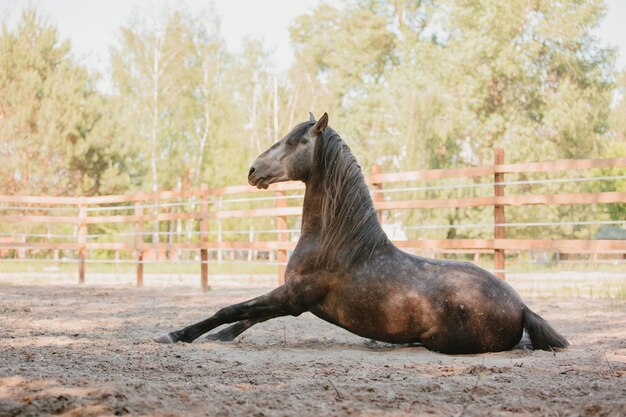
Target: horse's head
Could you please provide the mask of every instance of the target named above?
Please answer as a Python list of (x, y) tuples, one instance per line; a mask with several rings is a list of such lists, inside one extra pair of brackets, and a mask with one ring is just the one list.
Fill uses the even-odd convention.
[(310, 120), (295, 127), (291, 132), (260, 155), (256, 159), (251, 166), (248, 177), (249, 184), (266, 190), (271, 183), (293, 180), (306, 181), (312, 169), (315, 143), (328, 124), (328, 115), (325, 113), (317, 122), (311, 113)]

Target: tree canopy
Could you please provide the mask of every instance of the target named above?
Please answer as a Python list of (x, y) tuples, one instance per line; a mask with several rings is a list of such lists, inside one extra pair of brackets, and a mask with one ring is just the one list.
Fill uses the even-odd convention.
[(121, 136), (107, 99), (94, 88), (95, 76), (70, 58), (70, 42), (60, 40), (57, 30), (34, 10), (26, 10), (15, 30), (11, 31), (3, 24), (0, 40), (0, 152), (4, 163), (0, 164), (1, 192), (8, 194), (89, 195), (124, 191), (131, 187), (141, 168), (134, 167), (129, 146)]
[(248, 164), (259, 152), (312, 112), (330, 114), (332, 123), (349, 142), (365, 169), (380, 163), (388, 170), (411, 170), (491, 163), (493, 147), (504, 147), (510, 162), (623, 155), (626, 148), (625, 77), (616, 70), (613, 50), (602, 47), (592, 34), (605, 12), (602, 0), (355, 0), (321, 5), (292, 21), (290, 31), (295, 61), (285, 74), (275, 71), (270, 52), (261, 39), (249, 38), (239, 54), (227, 50), (219, 29), (219, 17), (212, 11), (197, 17), (182, 8), (151, 17), (136, 16), (119, 29), (119, 41), (111, 47), (112, 91), (102, 92), (95, 87), (98, 76), (72, 59), (70, 42), (60, 39), (57, 29), (34, 9), (25, 11), (16, 27), (10, 30), (4, 22), (0, 36), (0, 142), (2, 194), (86, 195), (197, 186), (204, 181), (215, 187), (244, 182)]

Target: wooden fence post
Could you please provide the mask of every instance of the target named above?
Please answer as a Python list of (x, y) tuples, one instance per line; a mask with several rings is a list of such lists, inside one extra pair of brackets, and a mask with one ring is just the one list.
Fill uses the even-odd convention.
[[(254, 228), (251, 224), (249, 227), (249, 232), (248, 241), (251, 245), (254, 241)], [(247, 258), (248, 262), (252, 262), (256, 257), (253, 249), (249, 249), (247, 254)]]
[[(372, 193), (372, 199), (376, 207), (377, 202), (382, 202), (383, 200), (382, 187), (382, 183), (372, 182), (372, 186), (375, 192)], [(382, 165), (372, 165), (372, 174), (379, 174), (383, 172)], [(382, 225), (383, 221), (382, 214), (382, 210), (377, 210), (377, 216), (380, 224)]]
[[(287, 227), (287, 221), (285, 216), (278, 216), (276, 219), (277, 239), (282, 248), (277, 250), (277, 260), (279, 264), (278, 269), (278, 284), (280, 285), (284, 284), (285, 280), (287, 257), (287, 251), (286, 244), (288, 240), (286, 231)], [(287, 207), (287, 201), (284, 197), (285, 195), (285, 191), (278, 191), (277, 193), (279, 198), (276, 201), (276, 207), (279, 208)]]
[(140, 202), (135, 202), (135, 215), (138, 219), (135, 223), (135, 250), (137, 259), (136, 274), (136, 283), (137, 287), (142, 287), (144, 282), (144, 252), (143, 247), (144, 241), (143, 237), (144, 229), (143, 212), (143, 208)]
[(208, 281), (208, 245), (209, 239), (208, 235), (209, 229), (209, 223), (208, 216), (209, 212), (208, 197), (208, 184), (201, 184), (201, 194), (199, 203), (200, 211), (200, 250), (201, 266), (200, 270), (201, 274), (201, 288), (203, 292), (207, 292), (209, 288)]
[(79, 248), (78, 252), (79, 262), (79, 284), (85, 284), (85, 271), (87, 226), (86, 222), (87, 212), (87, 204), (85, 198), (80, 198), (79, 207), (78, 239)]
[[(504, 196), (505, 187), (502, 183), (504, 182), (504, 173), (498, 172), (497, 167), (500, 165), (504, 164), (505, 155), (503, 149), (498, 148), (494, 150), (494, 194), (496, 198)], [(494, 240), (505, 239), (506, 237), (506, 226), (502, 225), (506, 222), (505, 213), (505, 207), (506, 206), (494, 203)], [(496, 247), (494, 250), (494, 265), (495, 275), (504, 280), (505, 278), (505, 250)]]
[[(221, 263), (223, 259), (222, 244), (223, 237), (222, 230), (222, 223), (219, 217), (216, 221), (217, 227), (217, 241), (218, 245), (217, 250), (217, 254), (216, 256), (218, 263)], [(217, 203), (217, 211), (222, 211), (223, 201), (222, 195), (219, 195)]]

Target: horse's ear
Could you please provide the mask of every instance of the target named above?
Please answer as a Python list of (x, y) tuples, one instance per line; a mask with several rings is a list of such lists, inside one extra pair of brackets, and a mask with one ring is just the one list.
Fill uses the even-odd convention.
[(311, 123), (315, 123), (316, 121), (316, 120), (312, 112), (308, 113), (310, 114), (310, 117), (309, 122)]
[(324, 114), (316, 123), (312, 128), (313, 133), (318, 134), (319, 134), (324, 131), (328, 124), (328, 117), (327, 113), (324, 113)]

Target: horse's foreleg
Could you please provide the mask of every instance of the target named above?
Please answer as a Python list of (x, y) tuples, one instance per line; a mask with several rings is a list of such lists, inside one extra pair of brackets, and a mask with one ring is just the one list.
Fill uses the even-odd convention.
[(238, 322), (216, 333), (211, 334), (207, 335), (204, 339), (208, 341), (231, 341), (233, 340), (242, 333), (251, 327), (259, 323), (268, 320), (264, 318), (259, 318), (255, 319), (243, 320)]
[(221, 309), (215, 314), (207, 319), (184, 328), (161, 336), (154, 339), (156, 341), (162, 343), (191, 342), (203, 334), (221, 325), (238, 321), (247, 320), (259, 320), (263, 321), (280, 316), (291, 315), (298, 315), (306, 310), (294, 303), (288, 293), (288, 289), (284, 285), (267, 294), (242, 303), (232, 305)]

